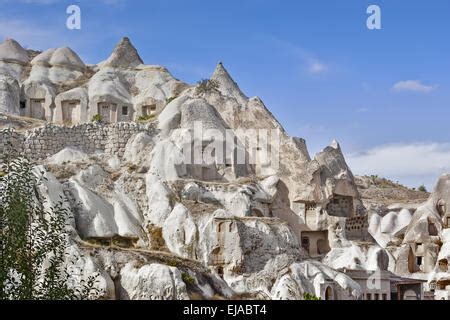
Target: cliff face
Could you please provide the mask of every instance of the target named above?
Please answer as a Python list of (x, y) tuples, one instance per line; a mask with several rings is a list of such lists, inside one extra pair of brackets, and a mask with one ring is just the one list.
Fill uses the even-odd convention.
[(363, 294), (360, 285), (336, 269), (395, 269), (396, 260), (374, 223), (369, 229), (369, 213), (363, 205), (354, 178), (338, 143), (334, 142), (314, 157), (310, 157), (304, 139), (289, 136), (260, 99), (246, 97), (221, 62), (209, 80), (193, 87), (176, 79), (163, 67), (145, 65), (130, 41), (124, 38), (106, 61), (94, 66), (86, 66), (76, 54), (68, 48), (47, 50), (31, 59), (18, 43), (9, 40), (0, 46), (0, 111), (6, 114), (1, 121), (13, 129), (0, 131), (0, 152), (30, 157), (46, 177), (40, 192), (49, 201), (61, 198), (72, 213), (74, 223), (73, 256), (91, 272), (98, 272), (103, 280), (98, 284), (104, 299), (177, 299), (225, 297), (250, 297), (266, 299), (302, 299), (304, 292), (335, 299), (358, 299)]

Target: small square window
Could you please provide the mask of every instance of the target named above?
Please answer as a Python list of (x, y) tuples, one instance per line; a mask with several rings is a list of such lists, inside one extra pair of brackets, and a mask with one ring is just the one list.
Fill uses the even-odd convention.
[(369, 293), (367, 293), (366, 298), (366, 300), (371, 300), (372, 299), (372, 295)]
[(123, 106), (122, 109), (122, 114), (123, 116), (127, 116), (128, 114), (128, 106)]
[(374, 300), (379, 300), (379, 294), (375, 293), (377, 294), (374, 294)]

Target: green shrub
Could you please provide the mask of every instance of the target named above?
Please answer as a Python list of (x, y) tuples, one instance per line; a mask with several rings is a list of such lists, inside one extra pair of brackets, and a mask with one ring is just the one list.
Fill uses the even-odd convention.
[(40, 192), (40, 185), (45, 178), (38, 178), (32, 171), (33, 165), (27, 160), (22, 158), (16, 159), (6, 159), (0, 170), (5, 173), (0, 179), (0, 300), (61, 300), (84, 299), (97, 297), (98, 292), (95, 288), (96, 276), (92, 276), (78, 284), (69, 285), (78, 275), (73, 275), (70, 271), (74, 262), (69, 253), (69, 223), (70, 211), (64, 206), (63, 199), (49, 208), (45, 205), (45, 201)]
[(423, 192), (427, 192), (427, 190), (425, 186), (424, 185), (420, 185), (422, 186), (419, 186), (418, 191)]
[(153, 120), (155, 117), (155, 115), (143, 115), (139, 117), (138, 118), (138, 122), (147, 122)]
[(185, 283), (187, 285), (191, 285), (191, 286), (195, 284), (195, 282), (194, 278), (187, 273), (185, 272), (183, 272), (182, 275), (182, 279)]
[(321, 298), (320, 297), (316, 297), (316, 296), (310, 293), (306, 292), (303, 295), (304, 300), (321, 300)]
[(173, 267), (178, 267), (179, 265), (178, 261), (174, 259), (170, 259), (172, 260), (167, 261), (167, 265)]
[(134, 164), (129, 164), (128, 167), (128, 172), (130, 173), (134, 172), (139, 168)]
[(174, 97), (167, 98), (166, 101), (166, 105), (173, 101), (173, 100), (177, 98), (176, 96), (172, 96)]
[[(162, 233), (162, 229), (161, 227), (157, 227), (151, 224), (150, 223), (147, 227), (148, 233), (150, 238), (152, 249), (160, 251), (164, 249), (165, 247), (165, 242)], [(174, 261), (169, 261), (168, 265), (176, 267), (175, 265), (171, 265), (171, 263), (176, 263), (175, 259)]]
[(102, 122), (102, 116), (99, 114), (97, 114), (93, 116), (91, 120), (91, 122)]

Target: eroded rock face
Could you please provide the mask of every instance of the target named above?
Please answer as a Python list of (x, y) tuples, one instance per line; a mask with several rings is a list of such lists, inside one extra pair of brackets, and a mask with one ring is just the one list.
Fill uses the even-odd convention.
[(162, 229), (162, 234), (167, 245), (170, 251), (176, 254), (186, 258), (196, 259), (195, 251), (195, 247), (197, 243), (197, 228), (189, 211), (181, 204), (177, 204), (167, 218)]
[[(60, 199), (72, 214), (70, 222), (74, 241), (69, 249), (82, 273), (79, 279), (90, 274), (99, 274), (101, 299), (178, 299), (249, 296), (267, 299), (302, 299), (306, 293), (325, 299), (360, 299), (363, 289), (338, 269), (392, 270), (399, 274), (423, 273), (439, 282), (449, 274), (442, 269), (449, 256), (447, 229), (448, 223), (447, 205), (450, 201), (449, 176), (442, 177), (430, 200), (418, 208), (394, 207), (383, 213), (365, 211), (352, 173), (336, 140), (313, 158), (309, 153), (304, 139), (289, 136), (259, 97), (247, 98), (222, 64), (218, 65), (211, 78), (213, 86), (207, 90), (190, 86), (174, 78), (165, 67), (145, 65), (128, 38), (123, 38), (106, 61), (87, 67), (70, 48), (50, 49), (38, 54), (31, 62), (28, 53), (16, 42), (9, 40), (0, 45), (0, 112), (29, 116), (61, 124), (23, 133), (0, 132), (0, 151), (5, 150), (6, 142), (14, 142), (14, 149), (22, 150), (37, 162), (36, 170), (48, 178), (40, 187), (51, 205)], [(267, 133), (268, 148), (276, 157), (264, 155), (264, 146), (250, 143), (260, 132)], [(424, 266), (416, 266), (410, 261), (423, 257)], [(101, 123), (85, 124), (92, 119), (101, 119)]]
[(181, 277), (181, 273), (177, 268), (159, 264), (151, 264), (140, 267), (136, 267), (131, 263), (130, 263), (120, 270), (120, 287), (121, 285), (120, 296), (122, 299), (141, 300), (186, 300), (190, 298), (187, 293), (186, 286)]
[(115, 68), (131, 68), (136, 67), (141, 64), (143, 64), (143, 61), (139, 55), (137, 51), (131, 43), (129, 38), (125, 37), (121, 39), (121, 40), (114, 49), (111, 55), (102, 65), (105, 66)]
[(15, 79), (8, 75), (0, 75), (0, 113), (19, 114), (20, 112), (19, 108), (20, 104), (20, 87), (19, 82)]

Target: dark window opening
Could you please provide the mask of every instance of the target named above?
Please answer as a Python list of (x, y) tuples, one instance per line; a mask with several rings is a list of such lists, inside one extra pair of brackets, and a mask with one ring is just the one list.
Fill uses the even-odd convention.
[(302, 245), (303, 248), (309, 253), (310, 244), (309, 239), (308, 237), (302, 237), (301, 241)]
[(435, 224), (430, 222), (429, 223), (428, 227), (429, 235), (432, 236), (437, 236), (438, 234), (438, 230)]
[(446, 214), (446, 204), (444, 200), (440, 199), (437, 203), (436, 208), (439, 214), (439, 215), (444, 216), (442, 215)]
[(20, 101), (20, 107), (21, 109), (25, 109), (26, 107), (26, 102), (24, 101)]
[(416, 262), (418, 266), (421, 266), (422, 264), (422, 257), (416, 257)]
[(123, 116), (127, 116), (128, 114), (128, 106), (123, 106), (122, 109), (122, 114)]

